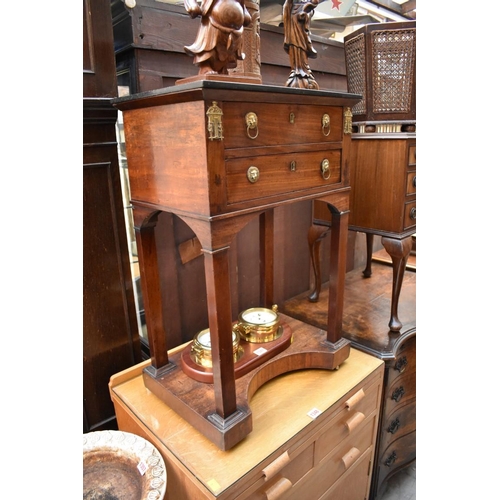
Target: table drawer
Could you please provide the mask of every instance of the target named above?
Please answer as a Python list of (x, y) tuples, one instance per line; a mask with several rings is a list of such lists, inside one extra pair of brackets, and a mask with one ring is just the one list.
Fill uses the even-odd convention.
[[(342, 181), (341, 174), (341, 150), (330, 150), (301, 153), (259, 156), (231, 159), (226, 161), (227, 197), (228, 205), (251, 200), (263, 199), (274, 196), (287, 194), (292, 198), (295, 192), (302, 194), (304, 190), (324, 187), (329, 189)], [(323, 176), (322, 167), (325, 172)]]
[[(222, 106), (224, 129), (224, 146), (229, 149), (279, 145), (342, 142), (342, 132), (343, 124), (342, 107), (292, 104), (246, 103), (224, 102)], [(254, 113), (255, 128), (249, 128), (248, 113)], [(323, 125), (324, 115), (328, 115), (330, 126)]]
[(390, 364), (388, 371), (386, 385), (388, 386), (392, 385), (397, 378), (404, 373), (416, 373), (416, 338), (414, 335), (405, 342), (398, 352), (396, 357)]
[(380, 439), (380, 445), (381, 449), (385, 449), (389, 444), (402, 436), (412, 432), (416, 430), (416, 402), (414, 399), (413, 401), (401, 407), (397, 406), (395, 411), (387, 416), (381, 428)]
[(403, 224), (405, 230), (411, 227), (416, 225), (416, 201), (413, 201), (405, 204), (404, 215), (404, 220)]
[(406, 195), (411, 195), (416, 194), (416, 171), (412, 171), (407, 173), (406, 191)]
[(353, 402), (350, 407), (346, 406), (333, 420), (326, 430), (322, 434), (316, 445), (316, 460), (320, 462), (343, 440), (347, 438), (351, 435), (355, 435), (358, 430), (366, 421), (377, 406), (379, 385), (373, 385), (368, 389), (362, 389), (356, 393), (353, 397), (348, 400)]
[(386, 392), (385, 404), (386, 414), (390, 414), (397, 407), (401, 407), (412, 399), (416, 397), (416, 380), (415, 373), (406, 372), (396, 379)]
[(416, 145), (413, 145), (409, 147), (408, 158), (408, 164), (411, 165), (416, 165)]
[(380, 456), (379, 467), (379, 485), (383, 482), (388, 475), (402, 466), (407, 464), (416, 458), (416, 431), (402, 437), (391, 444)]
[[(357, 465), (366, 451), (370, 449), (373, 442), (373, 436), (376, 431), (375, 426), (376, 419), (374, 415), (360, 431), (356, 436), (352, 436), (343, 441), (327, 459), (316, 467), (291, 488), (289, 496), (283, 496), (283, 499), (295, 499), (318, 498), (325, 492), (344, 474)], [(311, 497), (311, 491), (315, 494)]]

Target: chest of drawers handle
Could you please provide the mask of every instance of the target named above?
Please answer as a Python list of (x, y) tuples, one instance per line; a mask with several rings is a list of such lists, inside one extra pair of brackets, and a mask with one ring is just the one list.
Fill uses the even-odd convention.
[(395, 451), (393, 451), (389, 457), (384, 461), (384, 465), (388, 467), (391, 467), (395, 462), (397, 458), (397, 455)]
[(252, 112), (250, 112), (246, 114), (245, 119), (247, 127), (247, 136), (252, 140), (256, 139), (259, 133), (258, 128), (258, 119), (256, 114)]
[(416, 208), (414, 207), (412, 208), (411, 208), (409, 216), (411, 220), (416, 220)]
[(270, 479), (276, 475), (280, 471), (290, 462), (290, 458), (287, 450), (285, 452), (267, 466), (262, 470), (266, 481)]
[(356, 412), (350, 419), (345, 422), (345, 424), (347, 428), (349, 433), (353, 432), (361, 423), (365, 419), (365, 415), (361, 412)]
[(405, 391), (403, 387), (402, 386), (396, 389), (395, 389), (391, 397), (391, 399), (397, 402), (399, 402), (405, 393)]
[(281, 478), (264, 492), (266, 496), (267, 500), (277, 500), (286, 492), (293, 486), (290, 480), (286, 478)]
[(395, 364), (394, 368), (401, 373), (403, 373), (405, 370), (408, 364), (408, 362), (406, 356), (404, 356), (397, 360), (397, 361)]
[(389, 433), (394, 434), (396, 433), (400, 426), (400, 422), (399, 418), (397, 418), (392, 421), (387, 430)]
[(352, 409), (359, 401), (365, 397), (365, 394), (362, 388), (359, 391), (346, 401), (345, 405), (348, 410)]
[(360, 455), (361, 454), (360, 450), (354, 447), (352, 447), (342, 458), (342, 460), (344, 464), (346, 470), (350, 468), (352, 465), (357, 459)]
[(330, 164), (328, 160), (329, 159), (323, 159), (322, 163), (321, 164), (321, 172), (324, 180), (328, 180), (329, 179), (331, 175)]

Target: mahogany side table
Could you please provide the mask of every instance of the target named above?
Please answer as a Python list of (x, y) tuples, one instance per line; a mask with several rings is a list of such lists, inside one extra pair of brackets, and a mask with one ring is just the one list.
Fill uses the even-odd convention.
[[(144, 371), (145, 384), (155, 394), (222, 449), (229, 449), (251, 432), (252, 426), (248, 397), (261, 385), (280, 374), (302, 368), (337, 368), (349, 357), (350, 343), (342, 337), (342, 316), (350, 191), (347, 160), (352, 122), (350, 109), (361, 97), (353, 94), (239, 83), (206, 79), (116, 99), (114, 105), (122, 110), (144, 303), (152, 362)], [(314, 199), (323, 200), (330, 211), (331, 237), (329, 320), (326, 335), (311, 335), (306, 345), (296, 342), (254, 371), (250, 381), (235, 378), (232, 343), (231, 290), (228, 253), (233, 238), (253, 217), (261, 217), (261, 306), (270, 307), (273, 303), (273, 209), (285, 203)], [(167, 354), (168, 318), (163, 318), (154, 232), (157, 217), (164, 210), (181, 218), (195, 233), (201, 244), (204, 256), (208, 312), (213, 364), (213, 384), (199, 383), (185, 375), (177, 358)]]

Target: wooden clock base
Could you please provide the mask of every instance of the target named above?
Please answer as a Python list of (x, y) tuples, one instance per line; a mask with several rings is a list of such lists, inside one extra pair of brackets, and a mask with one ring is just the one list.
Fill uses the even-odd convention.
[[(289, 324), (282, 324), (283, 331), (280, 337), (276, 340), (264, 343), (254, 343), (248, 342), (242, 339), (239, 346), (242, 351), (241, 357), (234, 363), (235, 378), (237, 379), (248, 373), (287, 348), (291, 345), (293, 335)], [(194, 362), (191, 356), (192, 341), (181, 353), (181, 365), (185, 374), (197, 381), (207, 383), (213, 383), (213, 371), (211, 367), (207, 367), (201, 366)]]
[(154, 394), (222, 450), (228, 450), (244, 439), (252, 430), (252, 417), (249, 402), (257, 390), (268, 381), (282, 374), (303, 369), (323, 369), (332, 370), (338, 368), (350, 355), (350, 342), (343, 338), (334, 344), (327, 341), (325, 331), (282, 314), (283, 322), (289, 326), (293, 336), (293, 340), (288, 348), (236, 380), (237, 411), (224, 419), (215, 412), (214, 386), (188, 377), (182, 369), (182, 350), (168, 357), (170, 362), (160, 374), (146, 368), (143, 373), (144, 384)]

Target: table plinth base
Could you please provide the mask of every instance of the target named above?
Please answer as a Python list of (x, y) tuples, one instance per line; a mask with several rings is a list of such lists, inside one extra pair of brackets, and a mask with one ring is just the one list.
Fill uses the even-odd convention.
[(246, 437), (252, 430), (252, 418), (249, 403), (255, 392), (268, 381), (282, 374), (303, 369), (323, 369), (332, 370), (338, 368), (350, 355), (350, 342), (343, 338), (334, 344), (327, 341), (325, 331), (291, 318), (285, 319), (291, 328), (294, 340), (288, 348), (235, 381), (237, 410), (225, 419), (216, 413), (214, 385), (197, 381), (187, 376), (182, 369), (181, 364), (182, 350), (169, 357), (172, 368), (162, 375), (155, 377), (147, 369), (143, 373), (143, 379), (146, 387), (208, 439), (223, 450), (228, 450)]

